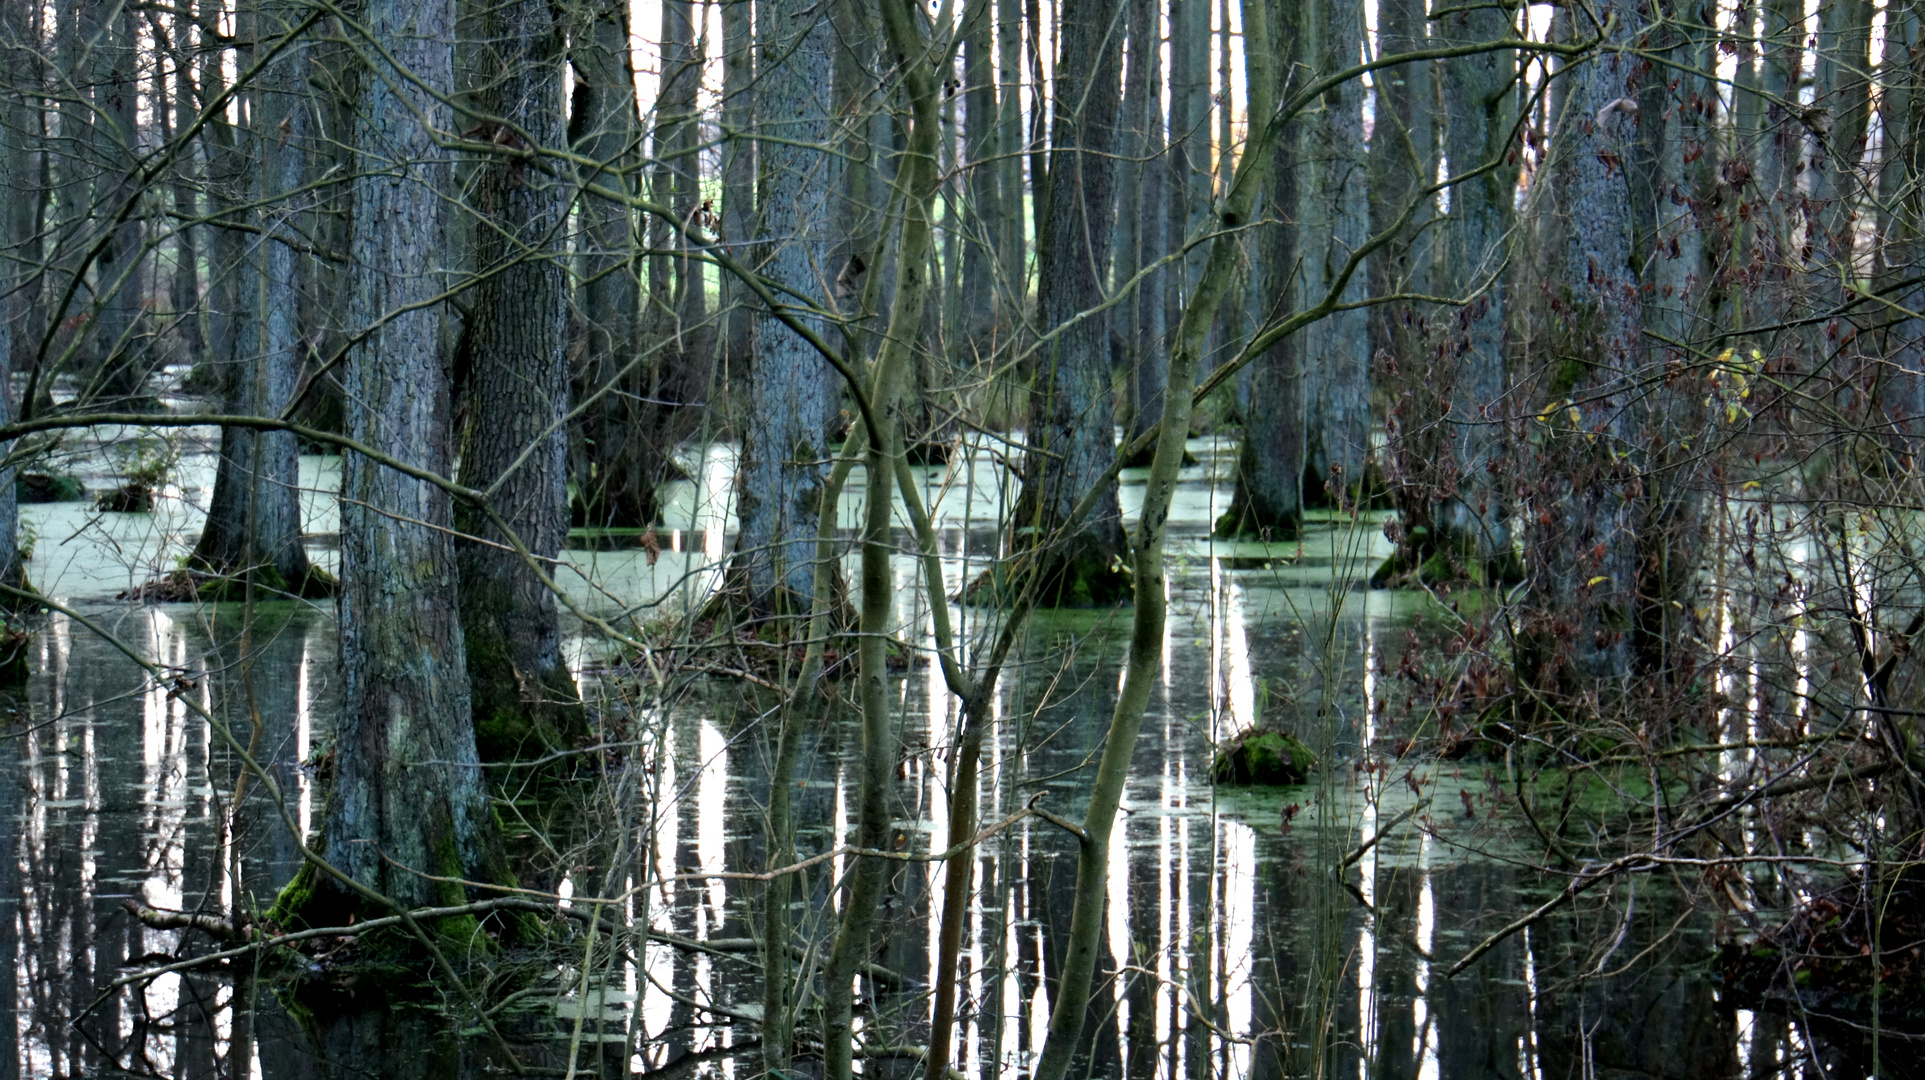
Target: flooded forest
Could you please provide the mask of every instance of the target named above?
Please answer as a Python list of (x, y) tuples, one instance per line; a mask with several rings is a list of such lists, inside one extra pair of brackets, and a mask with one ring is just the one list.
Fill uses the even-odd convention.
[(0, 1078), (883, 1080), (1862, 1080), (1925, 1074), (1925, 0), (143, 0), (0, 0)]

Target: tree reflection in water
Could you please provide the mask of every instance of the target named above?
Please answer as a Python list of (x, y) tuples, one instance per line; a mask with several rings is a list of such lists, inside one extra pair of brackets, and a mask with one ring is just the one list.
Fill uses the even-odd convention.
[[(1078, 1068), (1098, 1077), (1263, 1079), (1301, 1075), (1385, 1077), (1733, 1076), (1803, 1054), (1796, 1028), (1721, 1008), (1704, 973), (1709, 928), (1653, 877), (1625, 883), (1512, 939), (1453, 981), (1440, 967), (1540, 897), (1530, 875), (1507, 864), (1496, 825), (1458, 813), (1459, 789), (1484, 797), (1479, 766), (1424, 766), (1421, 783), (1345, 771), (1325, 791), (1342, 835), (1324, 843), (1315, 813), (1282, 814), (1319, 793), (1212, 790), (1206, 737), (1247, 722), (1257, 710), (1332, 708), (1334, 737), (1355, 750), (1375, 739), (1378, 641), (1408, 626), (1407, 608), (1387, 594), (1350, 594), (1340, 617), (1335, 664), (1307, 655), (1295, 624), (1328, 609), (1328, 594), (1212, 568), (1182, 581), (1164, 688), (1141, 738), (1117, 843), (1104, 948)], [(206, 950), (206, 941), (141, 925), (120, 906), (127, 897), (155, 907), (228, 912), (272, 896), (299, 858), (257, 784), (231, 832), (223, 826), (238, 774), (206, 724), (107, 645), (55, 618), (42, 638), (37, 676), (0, 759), (0, 802), (18, 825), (0, 869), (0, 940), (14, 1030), (0, 1042), (0, 1077), (482, 1077), (507, 1066), (493, 1040), (451, 1027), (447, 1012), (303, 992), (235, 970), (172, 974), (102, 994), (129, 967)], [(690, 874), (760, 869), (767, 751), (739, 693), (697, 690), (666, 720), (652, 865), (673, 875), (618, 915), (708, 946), (703, 952), (655, 940), (582, 1003), (570, 992), (537, 994), (500, 1016), (525, 1065), (562, 1068), (578, 1010), (592, 1071), (755, 1077), (754, 1026), (707, 1011), (709, 1003), (746, 1014), (758, 1000), (748, 884)], [(964, 952), (959, 1065), (969, 1077), (1017, 1077), (1035, 1057), (1066, 929), (1075, 840), (1032, 817), (981, 848)], [(1040, 627), (1024, 677), (1010, 681), (982, 773), (986, 821), (1043, 792), (1044, 804), (1074, 804), (1116, 692), (1116, 632), (1084, 619), (1073, 638)], [(310, 756), (323, 750), (334, 700), (334, 625), (321, 613), (304, 608), (261, 617), (253, 631), (258, 744), (306, 828), (320, 802)], [(915, 1042), (936, 947), (929, 863), (902, 863), (892, 876), (878, 961), (903, 981), (866, 987), (865, 1027), (896, 1044)], [(894, 809), (904, 849), (942, 850), (942, 762), (927, 751), (952, 719), (937, 674), (915, 667), (900, 677), (904, 747)], [(192, 679), (204, 705), (242, 700), (235, 625), (185, 607), (114, 609), (119, 632)], [(804, 856), (841, 843), (852, 811), (844, 786), (854, 739), (833, 729), (804, 747), (796, 810)], [(797, 929), (819, 942), (833, 925), (828, 872), (802, 876)], [(1382, 822), (1387, 834), (1345, 872), (1348, 889), (1331, 894), (1317, 852), (1367, 839)], [(867, 1062), (879, 1075), (916, 1075), (921, 1064), (902, 1056)], [(1414, 819), (1415, 789), (1433, 801)]]

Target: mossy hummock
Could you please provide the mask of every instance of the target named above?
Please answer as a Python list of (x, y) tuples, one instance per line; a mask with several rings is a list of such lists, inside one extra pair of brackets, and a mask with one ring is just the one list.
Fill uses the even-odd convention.
[(1317, 766), (1317, 758), (1308, 746), (1294, 736), (1282, 732), (1253, 728), (1246, 730), (1217, 747), (1212, 764), (1212, 778), (1220, 783), (1266, 786), (1285, 786), (1305, 783)]

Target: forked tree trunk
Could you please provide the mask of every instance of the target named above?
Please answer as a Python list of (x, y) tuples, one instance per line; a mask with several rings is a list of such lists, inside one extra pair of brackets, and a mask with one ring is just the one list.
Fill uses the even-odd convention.
[[(465, 431), (461, 432), (460, 480), (466, 487), (496, 491), (492, 506), (514, 538), (472, 506), (459, 507), (455, 520), (468, 539), (458, 545), (461, 615), (478, 748), (488, 761), (566, 750), (588, 733), (574, 679), (561, 655), (557, 600), (529, 559), (547, 571), (560, 554), (567, 527), (567, 432), (569, 372), (564, 339), (567, 305), (562, 236), (570, 195), (568, 186), (520, 161), (495, 157), (481, 160), (475, 198), (482, 220), (476, 230), (476, 271), (481, 274), (468, 331), (469, 363)], [(483, 77), (480, 108), (544, 147), (563, 143), (561, 33), (547, 0), (513, 0), (489, 5), (481, 14), (475, 60)]]

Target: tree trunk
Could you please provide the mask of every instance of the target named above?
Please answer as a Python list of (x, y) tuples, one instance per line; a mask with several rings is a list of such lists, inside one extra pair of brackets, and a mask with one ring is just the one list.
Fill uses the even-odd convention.
[[(1547, 690), (1573, 690), (1628, 674), (1635, 567), (1630, 478), (1612, 451), (1627, 433), (1628, 396), (1647, 359), (1628, 167), (1638, 149), (1637, 63), (1621, 53), (1604, 53), (1570, 77), (1563, 124), (1553, 138), (1552, 190), (1563, 226), (1551, 275), (1567, 317), (1552, 329), (1553, 366), (1545, 382), (1549, 397), (1535, 432), (1538, 456), (1529, 474), (1537, 478), (1527, 512), (1531, 584), (1551, 636), (1538, 647), (1525, 650), (1527, 676)], [(1613, 0), (1599, 17), (1616, 19), (1613, 40), (1632, 41), (1641, 22), (1634, 4)]]
[[(684, 341), (665, 336), (643, 343), (637, 235), (630, 209), (613, 198), (584, 196), (580, 216), (580, 362), (574, 376), (574, 399), (586, 402), (574, 475), (578, 493), (572, 519), (588, 527), (644, 527), (660, 520), (659, 485), (677, 473), (672, 454), (694, 411), (688, 405), (706, 399), (706, 378), (682, 361)], [(588, 3), (573, 14), (571, 55), (576, 77), (569, 130), (571, 144), (596, 163), (579, 174), (582, 182), (628, 194), (636, 191), (641, 126), (629, 57), (629, 16), (626, 4)], [(649, 322), (665, 326), (666, 299), (658, 295)]]
[[(11, 124), (12, 135), (7, 141), (14, 193), (4, 210), (6, 226), (14, 240), (7, 250), (22, 270), (13, 283), (10, 315), (12, 319), (11, 347), (5, 361), (12, 372), (34, 371), (47, 323), (44, 297), (48, 273), (43, 243), (47, 213), (49, 155), (45, 138), (51, 115), (44, 94), (47, 58), (40, 48), (14, 51), (10, 74), (19, 90), (8, 97), (6, 122)], [(23, 5), (14, 15), (14, 30), (22, 43), (45, 41), (45, 24), (54, 14), (45, 5)]]
[[(1172, 205), (1172, 230), (1190, 238), (1208, 223), (1213, 182), (1212, 133), (1210, 105), (1211, 0), (1171, 0), (1170, 81), (1171, 113), (1171, 155), (1176, 187)], [(1187, 302), (1207, 254), (1201, 246), (1184, 257), (1182, 274), (1176, 276), (1168, 322), (1174, 323)]]
[[(1311, 505), (1341, 505), (1361, 491), (1370, 454), (1370, 383), (1369, 314), (1364, 310), (1340, 311), (1304, 329), (1300, 368), (1305, 408), (1304, 500)], [(1299, 309), (1322, 301), (1350, 254), (1368, 237), (1367, 166), (1362, 152), (1362, 82), (1352, 79), (1325, 96), (1322, 105), (1308, 117), (1309, 136), (1299, 193), (1302, 242)], [(1364, 17), (1358, 0), (1315, 0), (1307, 9), (1303, 42), (1313, 73), (1324, 75), (1359, 63)], [(1349, 304), (1365, 298), (1369, 263), (1348, 281), (1340, 300)]]
[[(24, 196), (38, 184), (32, 174), (35, 163), (29, 142), (30, 92), (22, 76), (34, 70), (30, 51), (22, 46), (32, 40), (30, 12), (24, 3), (8, 2), (0, 6), (0, 61), (6, 64), (0, 83), (8, 91), (0, 128), (0, 189), (11, 193), (14, 201), (32, 206), (34, 202)], [(18, 507), (14, 467), (0, 468), (0, 586), (16, 589), (26, 585), (18, 541)], [(0, 423), (12, 423), (18, 413), (13, 404), (12, 366), (18, 299), (0, 302)], [(20, 683), (27, 674), (26, 642), (9, 631), (0, 642), (0, 683)], [(31, 236), (32, 219), (9, 206), (0, 216), (0, 250), (11, 259)], [(9, 262), (0, 272), (0, 291), (11, 294), (19, 283), (38, 272), (34, 264)], [(26, 608), (20, 597), (0, 593), (0, 611)], [(14, 442), (0, 443), (0, 459), (13, 452)], [(11, 949), (14, 938), (9, 934), (3, 936)], [(0, 1058), (0, 1073), (8, 1067)]]
[(1028, 155), (1031, 232), (1037, 251), (1040, 291), (1040, 268), (1041, 250), (1046, 244), (1050, 194), (1049, 130), (1050, 88), (1042, 52), (1044, 36), (1048, 29), (1042, 15), (1040, 0), (1023, 0), (1030, 85)]
[[(1675, 76), (1642, 80), (1639, 104), (1640, 149), (1633, 168), (1631, 202), (1640, 226), (1635, 264), (1644, 267), (1643, 309), (1650, 372), (1679, 369), (1694, 359), (1686, 349), (1668, 343), (1690, 341), (1706, 315), (1715, 315), (1711, 290), (1717, 274), (1706, 262), (1706, 240), (1717, 228), (1715, 177), (1706, 149), (1716, 136), (1708, 103), (1717, 99), (1713, 78), (1690, 73), (1716, 69), (1712, 35), (1683, 23), (1671, 23), (1646, 40), (1669, 53), (1683, 70)], [(1646, 379), (1651, 391), (1639, 393), (1635, 499), (1636, 570), (1632, 660), (1644, 685), (1677, 689), (1696, 676), (1696, 663), (1687, 651), (1697, 627), (1696, 583), (1703, 558), (1704, 494), (1714, 483), (1701, 455), (1691, 452), (1711, 438), (1703, 389), (1683, 385), (1683, 380)], [(1845, 104), (1854, 94), (1845, 86), (1833, 133), (1840, 158), (1849, 159), (1853, 176), (1864, 149), (1868, 115), (1868, 85), (1859, 74), (1868, 69), (1871, 12), (1868, 3), (1853, 13), (1863, 21), (1843, 29), (1842, 41), (1856, 40), (1856, 61), (1843, 57), (1856, 81), (1856, 107)], [(1841, 191), (1820, 179), (1813, 191), (1822, 222), (1848, 232), (1855, 217), (1845, 203), (1861, 194), (1854, 179)], [(1815, 246), (1852, 266), (1851, 237), (1834, 235)], [(1833, 31), (1839, 30), (1835, 13), (1855, 5), (1833, 5)], [(1842, 286), (1843, 277), (1834, 272), (1825, 276)], [(1831, 53), (1837, 58), (1841, 41), (1831, 42)]]
[(962, 325), (957, 328), (960, 357), (983, 357), (992, 348), (1001, 321), (998, 257), (1004, 234), (1004, 199), (999, 183), (1003, 170), (996, 158), (1001, 151), (998, 139), (1001, 119), (997, 101), (991, 14), (987, 3), (970, 3), (963, 34), (965, 99), (964, 166), (967, 171), (967, 196), (962, 221), (965, 236), (959, 309)]
[[(869, 430), (866, 466), (867, 487), (862, 538), (858, 701), (862, 716), (856, 845), (876, 851), (886, 847), (891, 826), (889, 799), (900, 745), (893, 731), (887, 641), (893, 627), (893, 486), (905, 447), (896, 405), (933, 280), (928, 272), (934, 247), (931, 208), (937, 184), (936, 137), (940, 124), (935, 73), (924, 67), (928, 49), (916, 24), (916, 10), (908, 0), (885, 0), (885, 29), (913, 111), (913, 126), (899, 179), (905, 186), (900, 251), (901, 270), (888, 328), (876, 362), (872, 407), (882, 430)], [(853, 980), (870, 953), (870, 936), (890, 868), (886, 859), (857, 858), (842, 908), (842, 917), (824, 967), (824, 1074), (827, 1080), (850, 1080), (853, 1060)]]
[[(1502, 488), (1493, 470), (1503, 449), (1500, 403), (1505, 371), (1505, 323), (1510, 297), (1506, 242), (1514, 219), (1514, 168), (1508, 164), (1515, 110), (1512, 88), (1517, 61), (1514, 51), (1495, 51), (1450, 59), (1443, 67), (1443, 99), (1447, 122), (1446, 156), (1452, 173), (1464, 173), (1491, 161), (1506, 162), (1496, 170), (1450, 188), (1451, 218), (1443, 234), (1444, 256), (1439, 262), (1443, 288), (1452, 296), (1469, 296), (1481, 286), (1484, 290), (1466, 307), (1441, 317), (1439, 352), (1448, 373), (1449, 447), (1454, 493), (1441, 514), (1441, 528), (1483, 566), (1487, 579), (1513, 574), (1511, 567), (1493, 565), (1493, 560), (1509, 561), (1511, 542)], [(1513, 32), (1509, 14), (1497, 9), (1470, 9), (1437, 20), (1441, 42), (1460, 43), (1495, 39)]]
[(1002, 231), (996, 241), (1000, 278), (997, 291), (1008, 309), (1002, 314), (1011, 342), (1027, 314), (1028, 258), (1026, 195), (1029, 189), (1025, 183), (1021, 103), (1022, 67), (1022, 0), (995, 0), (997, 12), (997, 75), (999, 80), (1000, 132), (998, 141), (1001, 194)]
[[(822, 492), (830, 433), (825, 425), (841, 395), (835, 373), (807, 341), (769, 312), (758, 313), (737, 487), (738, 534), (736, 570), (752, 610), (804, 612), (813, 593), (815, 506)], [(834, 42), (827, 14), (818, 5), (797, 0), (771, 0), (757, 21), (761, 69), (756, 110), (758, 132), (770, 138), (757, 146), (765, 191), (759, 237), (768, 250), (764, 271), (777, 287), (820, 298), (820, 283), (836, 276), (827, 264), (830, 247), (828, 192), (836, 187), (835, 158), (824, 150), (831, 136), (830, 105), (823, 96), (832, 87)], [(804, 314), (820, 333), (827, 328)]]
[[(306, 254), (300, 261), (300, 272), (309, 285), (302, 290), (302, 323), (304, 330), (303, 383), (307, 388), (299, 407), (302, 420), (324, 430), (344, 431), (344, 391), (338, 379), (319, 377), (321, 364), (343, 355), (353, 331), (347, 319), (349, 261)], [(336, 137), (309, 142), (307, 183), (314, 185), (303, 220), (311, 235), (326, 252), (345, 252), (351, 249), (354, 208), (353, 190), (354, 150), (349, 139)], [(350, 133), (360, 84), (367, 76), (366, 67), (340, 31), (340, 19), (332, 18), (319, 22), (308, 44), (311, 121), (321, 131)]]
[[(1917, 5), (1905, 5), (1889, 29), (1885, 55), (1905, 58), (1905, 62), (1885, 64), (1881, 109), (1885, 141), (1881, 149), (1881, 201), (1890, 208), (1891, 221), (1880, 234), (1888, 238), (1882, 250), (1884, 291), (1910, 312), (1917, 313), (1925, 303), (1925, 288), (1918, 284), (1921, 268), (1925, 266), (1925, 115), (1925, 29)], [(1880, 422), (1910, 468), (1917, 468), (1914, 437), (1925, 432), (1925, 320), (1907, 315), (1886, 331), (1887, 351), (1892, 359), (1893, 375), (1881, 385)], [(1902, 290), (1892, 288), (1894, 282), (1914, 282)]]
[(1023, 546), (1048, 545), (1051, 569), (1041, 584), (1043, 603), (1053, 606), (1086, 606), (1114, 603), (1128, 595), (1120, 563), (1124, 550), (1121, 515), (1113, 480), (1090, 518), (1060, 537), (1073, 505), (1102, 476), (1115, 452), (1108, 313), (1084, 315), (1103, 302), (1111, 247), (1115, 162), (1112, 153), (1119, 98), (1120, 8), (1111, 0), (1065, 0), (1060, 12), (1061, 57), (1056, 70), (1048, 231), (1041, 249), (1039, 281), (1042, 327), (1056, 335), (1040, 352), (1031, 404), (1030, 443), (1015, 524)]
[[(174, 277), (172, 283), (173, 306), (185, 364), (202, 364), (206, 346), (201, 317), (198, 238), (201, 230), (187, 227), (185, 220), (199, 216), (195, 188), (194, 152), (184, 152), (174, 170), (170, 194), (174, 211), (181, 219), (176, 226)], [(188, 1), (172, 22), (172, 60), (174, 67), (171, 134), (187, 130), (198, 113), (191, 61), (192, 0)]]
[[(228, 112), (223, 109), (209, 119), (203, 144), (210, 210), (222, 224), (212, 227), (208, 247), (209, 286), (205, 300), (209, 325), (208, 358), (224, 400), (233, 398), (238, 382), (235, 366), (251, 347), (242, 343), (251, 335), (252, 319), (247, 301), (253, 294), (244, 285), (250, 274), (247, 252), (250, 238), (241, 228), (221, 227), (230, 223), (245, 225), (252, 159), (247, 128), (228, 121)], [(200, 82), (202, 103), (212, 102), (226, 91), (226, 47), (208, 47), (203, 50)], [(235, 18), (251, 22), (251, 5), (242, 5)], [(246, 67), (247, 48), (240, 48), (234, 58), (237, 67)]]
[[(1244, 413), (1231, 508), (1214, 524), (1219, 536), (1271, 540), (1296, 538), (1302, 523), (1302, 485), (1304, 481), (1304, 411), (1300, 365), (1304, 334), (1288, 335), (1265, 348), (1250, 364), (1250, 407)], [(1294, 121), (1287, 130), (1276, 134), (1265, 189), (1265, 217), (1272, 222), (1255, 239), (1254, 273), (1261, 278), (1263, 294), (1275, 304), (1297, 295), (1300, 253), (1307, 247), (1296, 219), (1302, 177), (1316, 157), (1310, 126)], [(1270, 29), (1280, 49), (1278, 60), (1285, 68), (1281, 97), (1303, 73), (1302, 13), (1272, 0)]]
[[(739, 256), (755, 232), (754, 198), (756, 169), (755, 143), (750, 136), (753, 66), (751, 0), (722, 0), (723, 72), (721, 171), (722, 202), (720, 238)], [(745, 289), (728, 274), (722, 274), (720, 292), (723, 309), (718, 356), (730, 371), (748, 371), (752, 333), (752, 319)]]
[[(306, 90), (307, 43), (297, 40), (278, 52), (249, 97), (258, 135), (247, 142), (258, 154), (249, 201), (264, 209), (245, 213), (249, 223), (261, 229), (265, 242), (249, 244), (240, 280), (247, 289), (236, 300), (253, 312), (244, 324), (255, 332), (230, 368), (228, 407), (237, 414), (278, 417), (291, 400), (301, 363), (296, 245), (300, 238), (291, 225), (291, 209), (282, 204), (305, 183), (309, 106)], [(223, 427), (215, 487), (192, 562), (209, 573), (240, 578), (240, 587), (325, 596), (331, 583), (311, 567), (301, 540), (298, 448), (292, 432)], [(262, 41), (276, 40), (297, 26), (303, 11), (280, 3), (264, 4), (255, 14)]]
[[(842, 118), (846, 150), (838, 164), (829, 213), (832, 224), (825, 268), (834, 281), (830, 299), (849, 317), (841, 336), (849, 356), (874, 356), (877, 346), (878, 313), (892, 304), (897, 254), (885, 248), (885, 215), (893, 197), (892, 185), (900, 153), (899, 132), (889, 97), (883, 92), (876, 73), (884, 69), (879, 14), (869, 5), (850, 0), (833, 0), (829, 6), (835, 39), (833, 104)], [(832, 432), (841, 433), (842, 419), (838, 414), (825, 420)]]
[[(1160, 157), (1163, 142), (1160, 9), (1155, 0), (1130, 0), (1128, 64), (1125, 77), (1122, 168), (1126, 183), (1117, 216), (1116, 286), (1124, 287), (1137, 272), (1161, 258), (1167, 245), (1167, 165)], [(1168, 369), (1163, 340), (1164, 304), (1162, 271), (1153, 269), (1136, 286), (1119, 310), (1131, 409), (1125, 431), (1126, 442), (1157, 428), (1164, 408), (1163, 391)], [(1132, 465), (1147, 465), (1148, 456)]]
[(1170, 162), (1163, 133), (1163, 59), (1161, 22), (1156, 4), (1149, 4), (1148, 35), (1154, 35), (1160, 48), (1149, 48), (1143, 55), (1143, 141), (1142, 232), (1138, 241), (1138, 262), (1149, 268), (1132, 299), (1136, 313), (1136, 364), (1130, 368), (1130, 439), (1136, 439), (1163, 421), (1163, 392), (1168, 382), (1168, 269), (1158, 265), (1183, 239), (1172, 234), (1181, 223), (1170, 211)]
[[(356, 882), (404, 906), (461, 903), (468, 891), (454, 879), (491, 880), (496, 876), (495, 831), (476, 754), (457, 590), (451, 499), (443, 489), (352, 453), (344, 461), (341, 521), (343, 698), (334, 747), (336, 773), (324, 825), (326, 856)], [(446, 282), (430, 271), (442, 259), (450, 184), (446, 155), (430, 134), (453, 128), (453, 16), (450, 0), (369, 0), (361, 21), (381, 57), (362, 82), (353, 137), (358, 159), (349, 321), (370, 329), (345, 362), (349, 436), (404, 465), (447, 476), (453, 443), (438, 297)], [(282, 900), (312, 923), (369, 906), (363, 897), (309, 871)]]
[[(703, 57), (696, 27), (697, 0), (665, 0), (663, 7), (663, 70), (660, 83), (656, 148), (666, 175), (666, 202), (682, 222), (695, 221), (701, 208), (699, 138), (696, 109)], [(685, 340), (694, 335), (705, 335), (706, 298), (701, 265), (690, 258), (691, 248), (678, 232), (669, 245), (677, 254), (670, 303), (674, 319), (672, 333)]]
[[(509, 760), (567, 749), (588, 734), (578, 692), (561, 653), (556, 597), (526, 560), (531, 557), (547, 568), (559, 556), (567, 528), (567, 461), (568, 363), (564, 340), (567, 306), (562, 234), (571, 194), (567, 186), (517, 160), (484, 156), (476, 182), (476, 269), (480, 276), (467, 331), (469, 358), (460, 460), (461, 484), (497, 493), (491, 504), (514, 536), (512, 540), (474, 506), (459, 507), (455, 521), (470, 538), (457, 544), (461, 617), (478, 749), (486, 760)], [(561, 30), (546, 0), (511, 0), (482, 8), (475, 57), (482, 79), (479, 108), (542, 147), (563, 143)]]
[(139, 31), (133, 9), (105, 4), (97, 10), (107, 14), (93, 49), (94, 118), (90, 129), (96, 169), (94, 205), (100, 227), (112, 229), (112, 239), (101, 250), (93, 268), (95, 316), (93, 331), (102, 365), (82, 397), (123, 406), (144, 404), (145, 385), (153, 362), (141, 317), (144, 294), (144, 220), (138, 210), (123, 213), (128, 203), (141, 197), (135, 183), (140, 142), (137, 124)]
[[(1445, 432), (1450, 402), (1431, 345), (1426, 309), (1416, 304), (1397, 302), (1377, 305), (1369, 313), (1369, 350), (1390, 397), (1385, 478), (1397, 512), (1398, 551), (1391, 556), (1391, 565), (1417, 569), (1438, 547), (1444, 501), (1448, 498), (1450, 457)], [(1421, 194), (1437, 175), (1439, 130), (1432, 62), (1424, 61), (1378, 70), (1374, 79), (1376, 99), (1369, 163), (1370, 230), (1375, 235), (1394, 228), (1414, 202), (1417, 211), (1369, 261), (1369, 289), (1375, 297), (1431, 292), (1432, 234), (1428, 229), (1435, 210), (1435, 200)], [(1428, 47), (1428, 20), (1422, 1), (1392, 0), (1379, 6), (1378, 58), (1384, 58)]]

